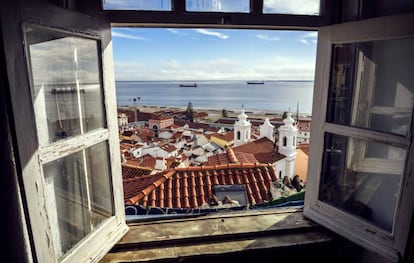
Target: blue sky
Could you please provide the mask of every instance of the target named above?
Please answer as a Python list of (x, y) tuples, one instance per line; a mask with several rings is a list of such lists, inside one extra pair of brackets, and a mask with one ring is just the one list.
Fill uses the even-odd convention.
[(315, 66), (317, 33), (305, 31), (256, 30), (222, 29), (180, 29), (126, 28), (113, 28), (112, 32), (116, 80), (313, 80)]

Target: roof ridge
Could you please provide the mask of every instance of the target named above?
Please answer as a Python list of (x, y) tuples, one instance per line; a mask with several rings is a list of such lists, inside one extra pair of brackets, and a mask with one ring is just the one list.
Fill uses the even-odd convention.
[(137, 166), (129, 164), (122, 164), (122, 166), (125, 166), (123, 167), (131, 169), (142, 170), (149, 171), (149, 172), (153, 171), (153, 169), (149, 167)]
[(231, 147), (229, 149), (228, 147), (226, 151), (228, 156), (231, 163), (240, 163), (235, 154), (235, 153)]
[(191, 171), (198, 171), (217, 170), (223, 169), (240, 168), (248, 168), (261, 167), (265, 167), (272, 166), (272, 165), (268, 163), (264, 163), (256, 162), (254, 163), (237, 163), (213, 165), (203, 166), (205, 165), (199, 166), (179, 167), (173, 168), (176, 172)]

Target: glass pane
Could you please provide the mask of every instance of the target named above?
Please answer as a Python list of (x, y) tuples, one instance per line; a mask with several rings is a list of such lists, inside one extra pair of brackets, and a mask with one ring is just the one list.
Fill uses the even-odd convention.
[(250, 4), (249, 0), (223, 0), (219, 1), (215, 0), (186, 0), (186, 10), (189, 11), (212, 12), (243, 12), (247, 13), (250, 12)]
[(70, 155), (44, 165), (45, 187), (47, 202), (48, 215), (52, 226), (52, 233), (56, 251), (56, 254), (60, 257), (73, 247), (89, 233), (107, 218), (114, 214), (114, 208), (107, 156), (108, 156), (107, 145), (105, 141), (88, 149)]
[(103, 96), (100, 79), (98, 41), (76, 37), (43, 28), (30, 26), (25, 29), (34, 89), (32, 93), (39, 141), (41, 146), (72, 136), (78, 135), (105, 126)]
[(320, 15), (320, 0), (263, 0), (263, 13), (285, 14), (302, 15)]
[(369, 42), (355, 44), (333, 45), (333, 61), (332, 65), (327, 117), (328, 122), (366, 128), (406, 136), (408, 135), (414, 103), (414, 76), (412, 72), (414, 53), (414, 39), (400, 39)]
[(141, 10), (146, 11), (144, 10), (151, 11), (171, 11), (172, 9), (171, 4), (171, 0), (103, 0), (103, 9), (106, 10)]
[(324, 154), (319, 199), (367, 220), (371, 223), (390, 232), (392, 231), (394, 216), (399, 195), (400, 189), (400, 183), (404, 170), (405, 159), (407, 153), (406, 149), (401, 148), (377, 142), (370, 142), (363, 140), (337, 135), (326, 133), (325, 138)]
[(113, 209), (112, 186), (112, 182), (110, 176), (109, 165), (110, 161), (108, 157), (109, 155), (108, 146), (106, 142), (103, 142), (96, 145), (86, 149), (87, 163), (87, 170), (89, 177), (90, 188), (91, 194), (91, 203), (93, 210), (101, 212), (100, 213), (99, 221), (103, 216), (110, 215), (114, 213)]

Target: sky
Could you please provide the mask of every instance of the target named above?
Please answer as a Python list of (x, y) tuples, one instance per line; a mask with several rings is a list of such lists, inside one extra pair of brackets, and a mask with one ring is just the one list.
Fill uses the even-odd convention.
[(144, 81), (153, 80), (314, 80), (316, 53), (317, 32), (305, 31), (258, 30), (244, 29), (206, 29), (146, 28), (112, 28), (112, 35), (116, 80), (140, 80)]

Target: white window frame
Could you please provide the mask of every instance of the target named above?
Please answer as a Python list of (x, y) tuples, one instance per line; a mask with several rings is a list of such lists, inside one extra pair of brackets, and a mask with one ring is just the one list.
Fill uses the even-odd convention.
[[(307, 182), (307, 190), (304, 209), (304, 215), (365, 248), (388, 258), (395, 262), (404, 255), (414, 203), (413, 171), (414, 163), (414, 154), (413, 137), (414, 129), (413, 118), (411, 122), (411, 134), (406, 137), (347, 126), (333, 124), (326, 121), (327, 106), (332, 54), (332, 45), (401, 38), (414, 37), (414, 28), (409, 26), (414, 20), (414, 14), (409, 14), (376, 18), (360, 21), (341, 24), (319, 28), (318, 41), (316, 71), (312, 119), (311, 142)], [(393, 231), (389, 233), (351, 214), (336, 208), (318, 199), (321, 176), (324, 145), (324, 136), (325, 132), (337, 134), (355, 138), (382, 142), (392, 145), (405, 147), (407, 151), (407, 157), (405, 161), (405, 172), (402, 177), (400, 193), (396, 208)]]
[[(121, 163), (119, 151), (118, 129), (113, 58), (112, 42), (103, 44), (108, 38), (108, 31), (82, 31), (75, 27), (73, 28), (56, 24), (50, 20), (45, 23), (24, 22), (22, 28), (22, 35), (24, 35), (24, 29), (27, 24), (34, 25), (82, 38), (95, 40), (98, 44), (98, 54), (100, 75), (106, 123), (105, 127), (53, 143), (44, 147), (40, 147), (37, 141), (37, 149), (28, 163), (22, 169), (22, 174), (34, 245), (37, 262), (98, 262), (124, 235), (128, 229), (125, 218), (121, 169)], [(43, 173), (43, 164), (63, 157), (75, 152), (86, 149), (101, 142), (107, 142), (108, 148), (108, 161), (109, 161), (114, 209), (114, 215), (106, 219), (96, 228), (86, 236), (60, 258), (55, 253), (52, 228), (58, 227), (49, 218), (46, 204), (47, 198), (45, 187), (45, 179)], [(80, 25), (92, 25), (96, 27), (96, 22), (89, 17), (75, 13), (65, 14), (67, 20), (69, 16)], [(30, 85), (27, 89), (33, 89), (29, 54), (26, 49), (27, 66)], [(33, 120), (33, 128), (23, 132), (36, 132), (36, 128)], [(23, 95), (26, 99), (32, 100), (26, 97), (32, 92), (28, 92)], [(28, 106), (33, 109), (33, 105)]]

